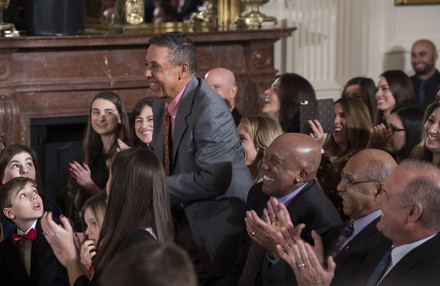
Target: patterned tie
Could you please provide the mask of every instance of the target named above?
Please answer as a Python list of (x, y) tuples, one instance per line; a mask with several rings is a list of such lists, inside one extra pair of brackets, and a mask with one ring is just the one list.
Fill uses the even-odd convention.
[(164, 157), (163, 159), (166, 175), (171, 175), (170, 171), (171, 171), (170, 167), (172, 162), (170, 150), (172, 150), (171, 125), (171, 117), (167, 107), (167, 105), (164, 110), (163, 126), (164, 134), (163, 133), (164, 141)]
[(28, 233), (24, 234), (13, 233), (12, 236), (12, 244), (15, 246), (19, 245), (21, 242), (22, 241), (26, 239), (29, 240), (33, 240), (36, 238), (37, 234), (36, 228), (35, 230), (34, 228), (30, 230), (29, 229)]
[(379, 262), (374, 270), (367, 283), (366, 286), (376, 286), (379, 282), (388, 268), (390, 264), (391, 260), (391, 250), (393, 249), (389, 249), (384, 256)]
[(237, 286), (248, 286), (255, 285), (255, 280), (262, 263), (262, 261), (266, 252), (265, 249), (253, 241), (252, 241), (244, 267), (238, 282)]
[(334, 258), (340, 251), (344, 245), (347, 240), (351, 237), (354, 231), (353, 223), (352, 219), (342, 230), (334, 244), (331, 249), (328, 253), (328, 256), (332, 256)]

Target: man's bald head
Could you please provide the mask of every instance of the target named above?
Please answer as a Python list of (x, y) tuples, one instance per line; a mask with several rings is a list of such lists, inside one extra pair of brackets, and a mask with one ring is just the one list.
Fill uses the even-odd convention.
[(302, 185), (314, 179), (320, 163), (321, 153), (321, 147), (313, 138), (307, 135), (299, 133), (285, 133), (275, 139), (268, 148), (261, 165), (261, 172), (263, 176), (263, 192), (278, 197), (285, 196)]
[(231, 70), (222, 67), (218, 67), (212, 69), (207, 72), (204, 79), (225, 101), (230, 108), (235, 107), (235, 97), (237, 93), (238, 89), (236, 85), (236, 82), (234, 74)]
[(374, 180), (379, 182), (383, 182), (397, 165), (395, 159), (387, 152), (382, 150), (376, 149), (365, 149), (360, 151), (355, 154), (348, 160), (347, 165), (350, 164), (357, 166), (358, 171), (363, 170), (365, 171), (365, 175), (371, 180)]
[(413, 69), (415, 73), (421, 80), (425, 80), (432, 76), (435, 72), (436, 68), (436, 61), (438, 57), (437, 49), (435, 45), (432, 41), (425, 39), (420, 39), (415, 42), (412, 46), (411, 51), (411, 62)]

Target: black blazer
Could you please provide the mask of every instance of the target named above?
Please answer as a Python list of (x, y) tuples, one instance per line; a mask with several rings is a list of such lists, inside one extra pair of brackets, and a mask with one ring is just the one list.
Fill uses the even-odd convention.
[(394, 266), (378, 285), (381, 286), (407, 286), (420, 285), (429, 286), (440, 285), (440, 234), (437, 234), (436, 236), (414, 249), (405, 256)]
[[(332, 229), (342, 223), (340, 217), (334, 206), (319, 187), (315, 180), (310, 182), (288, 203), (287, 208), (295, 226), (296, 225), (305, 222), (306, 226), (302, 234), (302, 238), (309, 243), (313, 243), (311, 236), (311, 230), (315, 230), (321, 235), (325, 235)], [(287, 263), (281, 260), (274, 265), (266, 259), (267, 253), (261, 264), (261, 269), (255, 285), (297, 285), (293, 271)], [(248, 209), (254, 209), (261, 216), (265, 207), (270, 197), (262, 192), (262, 183), (258, 183), (249, 191), (248, 200)]]
[(238, 111), (236, 107), (235, 106), (231, 112), (231, 114), (234, 120), (235, 125), (237, 128), (239, 124), (242, 117), (242, 114)]
[[(435, 93), (440, 84), (440, 73), (437, 69), (436, 71), (432, 77), (428, 79), (429, 83), (429, 84), (426, 88), (424, 104), (423, 106), (419, 105), (423, 110), (425, 110), (427, 106), (435, 100), (436, 93), (435, 95)], [(410, 77), (412, 78), (411, 79), (418, 104), (419, 99), (419, 95), (418, 94), (421, 80), (415, 75), (414, 75)]]
[[(332, 282), (332, 285), (353, 285), (353, 281), (364, 279), (365, 273), (360, 271), (362, 268), (369, 255), (380, 252), (384, 254), (391, 246), (391, 241), (384, 236), (377, 230), (376, 225), (380, 218), (377, 218), (368, 225), (351, 240), (343, 248), (334, 259), (337, 266), (335, 270), (335, 275)], [(333, 230), (324, 237), (323, 242), (325, 251), (326, 253), (338, 237), (341, 230), (347, 225), (348, 221)], [(369, 274), (365, 277), (368, 278)]]
[(57, 260), (50, 246), (43, 235), (40, 220), (38, 220), (36, 225), (37, 233), (36, 239), (32, 241), (31, 260), (31, 276), (28, 275), (24, 266), (20, 259), (17, 247), (12, 244), (12, 240), (10, 237), (5, 239), (0, 245), (0, 268), (1, 272), (0, 279), (2, 285), (30, 286), (28, 285), (36, 286), (38, 285), (65, 286), (69, 285), (69, 282), (66, 269)]

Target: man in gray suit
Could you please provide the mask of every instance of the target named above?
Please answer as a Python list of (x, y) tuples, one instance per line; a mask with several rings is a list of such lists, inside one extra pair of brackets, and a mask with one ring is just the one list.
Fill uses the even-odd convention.
[[(199, 277), (200, 285), (213, 285), (217, 279), (232, 266), (238, 252), (239, 235), (244, 231), (244, 203), (252, 183), (249, 172), (244, 163), (243, 153), (232, 116), (222, 98), (203, 80), (195, 77), (196, 69), (196, 61), (195, 46), (187, 36), (179, 32), (170, 32), (150, 38), (145, 61), (146, 68), (145, 75), (151, 92), (158, 96), (153, 102), (154, 133), (151, 146), (158, 157), (164, 160), (165, 165), (169, 164), (168, 188), (176, 222), (176, 241), (187, 250), (193, 260)], [(170, 114), (171, 127), (167, 127), (168, 119), (163, 116)]]

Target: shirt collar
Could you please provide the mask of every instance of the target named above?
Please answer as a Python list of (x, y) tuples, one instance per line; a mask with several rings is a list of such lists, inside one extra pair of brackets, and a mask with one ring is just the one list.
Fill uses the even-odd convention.
[(354, 232), (353, 233), (353, 237), (360, 232), (368, 225), (373, 221), (382, 215), (381, 209), (371, 213), (365, 216), (358, 218), (353, 221)]
[(168, 109), (169, 114), (174, 118), (176, 116), (179, 104), (184, 91), (186, 87), (186, 85), (179, 93), (178, 95), (169, 102), (166, 103), (166, 106)]
[(391, 254), (391, 262), (392, 260), (391, 267), (392, 267), (398, 263), (401, 259), (411, 251), (435, 236), (438, 233), (435, 233), (435, 234), (420, 240), (407, 244), (402, 245), (395, 247), (393, 247)]
[(28, 230), (30, 230), (36, 227), (37, 219), (36, 219), (30, 228), (28, 228), (25, 232), (18, 228), (18, 225), (17, 228), (17, 233), (21, 235), (26, 234), (30, 231)]
[(300, 191), (305, 188), (305, 186), (309, 183), (306, 183), (287, 195), (283, 196), (284, 197), (278, 198), (278, 200), (279, 202), (285, 204), (283, 205), (287, 205), (293, 198), (297, 196)]

